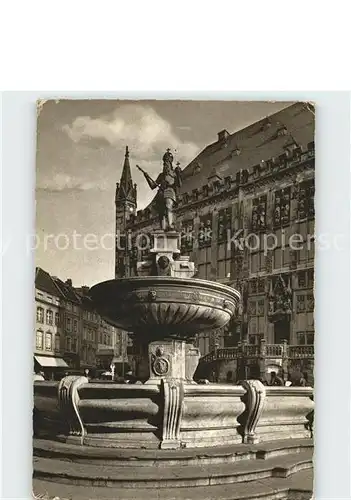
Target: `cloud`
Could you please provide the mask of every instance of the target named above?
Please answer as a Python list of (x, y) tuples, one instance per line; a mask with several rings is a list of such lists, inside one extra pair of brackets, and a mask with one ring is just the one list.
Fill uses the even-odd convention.
[(98, 184), (91, 182), (86, 181), (80, 178), (75, 177), (65, 174), (59, 174), (54, 175), (51, 179), (44, 179), (40, 182), (37, 183), (37, 189), (46, 191), (55, 192), (59, 192), (67, 190), (83, 191), (87, 191), (93, 189), (97, 189), (104, 190), (108, 188), (107, 182), (103, 181)]
[(109, 145), (123, 150), (126, 144), (130, 147), (131, 155), (137, 160), (156, 160), (160, 161), (165, 149), (169, 147), (173, 150), (176, 160), (181, 162), (183, 166), (193, 159), (199, 151), (199, 147), (194, 143), (181, 141), (174, 132), (170, 123), (157, 114), (150, 105), (125, 104), (110, 114), (95, 118), (88, 116), (79, 116), (70, 124), (64, 125), (62, 130), (76, 143), (94, 141), (102, 141)]

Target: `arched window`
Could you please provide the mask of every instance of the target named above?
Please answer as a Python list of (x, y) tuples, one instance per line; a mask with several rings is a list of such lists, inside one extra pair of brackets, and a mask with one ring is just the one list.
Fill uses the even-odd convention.
[(44, 321), (44, 309), (41, 307), (37, 307), (36, 316), (36, 321), (39, 323), (43, 323)]
[(39, 349), (43, 349), (43, 332), (41, 330), (37, 330), (36, 335), (36, 348)]
[(55, 336), (55, 351), (60, 351), (60, 336), (61, 335), (57, 334)]
[(49, 309), (46, 312), (46, 324), (51, 325), (53, 325), (53, 311)]
[(52, 349), (52, 336), (51, 332), (46, 332), (45, 335), (45, 350), (51, 351)]

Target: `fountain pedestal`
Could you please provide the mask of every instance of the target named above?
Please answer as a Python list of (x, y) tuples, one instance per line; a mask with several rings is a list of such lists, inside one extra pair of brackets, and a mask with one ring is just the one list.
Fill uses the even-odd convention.
[(194, 383), (193, 376), (196, 370), (200, 355), (200, 351), (192, 344), (182, 340), (172, 340), (152, 341), (148, 346), (149, 374), (149, 378), (146, 383), (149, 384), (160, 384), (162, 379), (173, 380), (175, 379), (190, 383)]
[[(193, 378), (200, 356), (200, 351), (192, 344), (183, 340), (173, 339), (158, 341), (153, 341), (145, 346), (145, 339), (139, 340), (135, 338), (134, 342), (139, 352), (139, 359), (136, 368), (138, 378), (142, 380), (149, 376), (148, 383), (160, 383), (162, 378), (183, 380), (194, 384)], [(195, 264), (186, 256), (181, 256), (179, 248), (180, 236), (179, 232), (158, 230), (152, 234), (153, 244), (148, 256), (144, 261), (137, 263), (138, 276), (166, 276), (180, 278), (192, 278), (195, 273)], [(156, 292), (150, 289), (150, 299), (156, 299)]]

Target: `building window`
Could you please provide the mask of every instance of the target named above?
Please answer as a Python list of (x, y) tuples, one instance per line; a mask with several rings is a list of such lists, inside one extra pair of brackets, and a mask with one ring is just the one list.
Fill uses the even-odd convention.
[(212, 214), (208, 214), (200, 218), (200, 224), (198, 234), (198, 242), (199, 248), (204, 248), (202, 247), (210, 246), (212, 242)]
[(305, 312), (306, 309), (305, 304), (305, 295), (299, 294), (301, 295), (297, 295), (297, 313), (301, 313)]
[(230, 208), (225, 208), (227, 209), (223, 209), (218, 212), (218, 232), (217, 239), (218, 237), (218, 242), (223, 242), (228, 240), (227, 235), (229, 230), (229, 234), (230, 233), (232, 225), (232, 209)]
[(77, 338), (73, 338), (72, 341), (72, 351), (76, 353), (77, 351)]
[(307, 294), (306, 299), (306, 311), (309, 312), (313, 312), (314, 310), (314, 298), (313, 294)]
[(60, 336), (61, 335), (57, 334), (55, 336), (55, 351), (60, 351)]
[(45, 350), (51, 351), (52, 349), (52, 334), (50, 332), (46, 332), (45, 335)]
[(194, 231), (193, 222), (194, 221), (189, 220), (188, 221), (184, 221), (182, 222), (181, 233), (181, 250), (184, 252), (189, 252), (193, 250)]
[(315, 194), (314, 179), (301, 183), (299, 188), (298, 205), (298, 218), (303, 219), (307, 218), (314, 217), (315, 213), (314, 206), (314, 196)]
[(66, 330), (70, 332), (71, 330), (71, 318), (66, 318)]
[(264, 316), (264, 300), (262, 299), (258, 300), (249, 300), (248, 307), (248, 314), (251, 316)]
[(211, 265), (212, 255), (212, 250), (211, 246), (210, 246), (199, 249), (198, 254), (197, 252), (198, 258), (197, 266), (198, 272), (198, 278), (205, 279), (211, 279), (212, 277)]
[(290, 194), (291, 190), (290, 187), (279, 191), (275, 192), (274, 215), (274, 225), (277, 226), (288, 224), (290, 221)]
[(248, 340), (250, 345), (256, 345), (260, 344), (261, 339), (265, 338), (264, 337), (264, 334), (259, 334), (255, 335), (249, 335)]
[(53, 311), (49, 309), (46, 312), (46, 324), (51, 325), (53, 325)]
[(60, 325), (60, 317), (59, 312), (55, 312), (55, 325), (58, 326)]
[(72, 346), (72, 341), (71, 337), (66, 337), (66, 350), (69, 352), (71, 352)]
[(304, 271), (298, 273), (298, 287), (299, 289), (306, 288), (307, 286), (307, 273)]
[(315, 247), (314, 224), (314, 220), (307, 219), (299, 222), (298, 227), (297, 233), (299, 236), (299, 240), (296, 245), (297, 255), (297, 262), (300, 264), (312, 263), (314, 259)]
[(231, 249), (227, 242), (223, 242), (218, 244), (217, 251), (217, 278), (221, 279), (230, 277), (231, 269)]
[(41, 307), (37, 307), (36, 315), (36, 319), (38, 323), (44, 323), (44, 309)]
[(43, 332), (41, 330), (37, 330), (36, 335), (36, 348), (39, 349), (43, 349)]
[(79, 321), (75, 320), (73, 322), (73, 331), (76, 333), (78, 330), (78, 322)]
[(262, 234), (250, 235), (247, 239), (247, 245), (249, 249), (250, 253), (250, 272), (253, 274), (267, 270), (266, 269), (266, 261), (265, 248), (266, 248), (264, 239), (265, 235), (261, 233)]
[(313, 345), (314, 343), (314, 332), (312, 331), (308, 331), (306, 332), (298, 332), (297, 335), (297, 341), (298, 345)]
[(265, 324), (265, 320), (264, 316), (265, 312), (265, 303), (264, 299), (250, 299), (248, 303), (248, 322), (249, 344), (258, 344), (261, 338), (264, 338)]
[(260, 294), (265, 293), (265, 279), (263, 278), (259, 278), (261, 279), (254, 279), (250, 281), (249, 286), (249, 290), (251, 295)]
[(255, 230), (260, 230), (266, 227), (266, 212), (267, 198), (266, 196), (262, 196), (253, 200), (252, 215), (252, 228), (255, 232)]

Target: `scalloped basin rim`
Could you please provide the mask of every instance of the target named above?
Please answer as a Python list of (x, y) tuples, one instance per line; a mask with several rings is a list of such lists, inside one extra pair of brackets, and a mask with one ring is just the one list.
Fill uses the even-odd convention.
[(241, 295), (237, 290), (221, 283), (200, 279), (148, 276), (116, 279), (103, 282), (96, 285), (90, 290), (90, 296), (98, 312), (110, 323), (127, 331), (136, 332), (143, 332), (158, 338), (172, 335), (190, 337), (201, 331), (220, 328), (227, 324), (235, 312)]
[(143, 285), (157, 286), (157, 284), (168, 285), (177, 285), (188, 286), (194, 288), (198, 287), (197, 286), (223, 292), (230, 295), (238, 300), (240, 299), (240, 293), (235, 289), (227, 285), (218, 282), (196, 278), (182, 278), (158, 276), (146, 276), (148, 277), (138, 276), (139, 277), (122, 278), (114, 279), (101, 282), (93, 286), (90, 290), (90, 294), (95, 294), (98, 289), (107, 286), (114, 284), (119, 284), (130, 285), (131, 288), (136, 288), (134, 285), (138, 284)]

